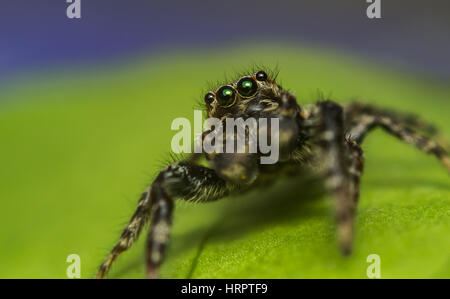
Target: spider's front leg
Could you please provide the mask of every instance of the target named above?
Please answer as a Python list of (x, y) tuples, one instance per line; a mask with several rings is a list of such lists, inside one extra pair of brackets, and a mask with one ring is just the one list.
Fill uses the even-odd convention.
[(147, 277), (152, 278), (157, 277), (157, 271), (163, 260), (165, 252), (168, 242), (171, 228), (173, 209), (173, 198), (178, 198), (190, 201), (203, 202), (216, 200), (228, 194), (232, 188), (232, 186), (219, 177), (214, 170), (185, 161), (174, 163), (162, 170), (149, 188), (143, 195), (138, 204), (138, 207), (127, 226), (124, 230), (117, 245), (113, 249), (99, 268), (96, 278), (103, 278), (108, 272), (112, 264), (122, 252), (130, 248), (139, 235), (142, 229), (151, 217), (151, 227), (148, 233), (146, 255)]
[(319, 113), (319, 120), (318, 131), (316, 137), (316, 143), (320, 150), (320, 161), (322, 164), (326, 186), (334, 196), (336, 208), (337, 236), (339, 244), (343, 253), (348, 255), (351, 251), (351, 246), (353, 235), (354, 221), (359, 194), (359, 179), (362, 173), (363, 167), (363, 162), (362, 151), (357, 143), (346, 140), (344, 134), (344, 126), (343, 111), (342, 107), (335, 103), (330, 101), (326, 101), (318, 103)]
[(151, 212), (151, 206), (150, 191), (151, 187), (149, 187), (142, 195), (138, 203), (138, 206), (131, 219), (122, 233), (118, 242), (105, 259), (99, 268), (95, 278), (102, 279), (108, 273), (110, 268), (112, 264), (122, 252), (130, 248), (135, 241), (138, 237), (142, 229), (147, 222)]

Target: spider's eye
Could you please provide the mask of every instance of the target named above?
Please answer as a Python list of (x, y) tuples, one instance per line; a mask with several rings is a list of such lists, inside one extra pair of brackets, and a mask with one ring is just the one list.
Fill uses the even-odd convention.
[(204, 100), (208, 105), (211, 105), (214, 100), (214, 94), (211, 92), (209, 92), (205, 95)]
[(258, 71), (256, 74), (256, 79), (259, 81), (266, 81), (268, 77), (267, 73), (266, 73), (263, 71)]
[(233, 88), (229, 86), (223, 86), (217, 91), (217, 95), (216, 95), (218, 103), (222, 106), (227, 106), (233, 103), (235, 99), (235, 92)]
[(244, 77), (246, 78), (243, 78), (238, 82), (237, 87), (239, 94), (245, 97), (249, 97), (255, 94), (257, 90), (257, 83), (253, 79), (249, 77)]

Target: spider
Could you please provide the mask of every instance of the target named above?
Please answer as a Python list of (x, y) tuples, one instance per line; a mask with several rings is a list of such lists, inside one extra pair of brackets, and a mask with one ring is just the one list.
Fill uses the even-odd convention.
[[(211, 153), (193, 154), (162, 169), (153, 182), (141, 196), (136, 209), (115, 247), (111, 251), (99, 268), (95, 278), (103, 278), (108, 272), (112, 264), (120, 254), (131, 247), (146, 224), (151, 221), (146, 246), (146, 278), (158, 278), (158, 270), (164, 259), (171, 229), (175, 198), (188, 201), (209, 202), (271, 183), (282, 174), (295, 175), (299, 169), (307, 169), (321, 176), (325, 187), (335, 200), (336, 235), (340, 249), (344, 255), (350, 254), (354, 225), (354, 221), (359, 195), (359, 186), (364, 163), (361, 145), (367, 133), (378, 127), (424, 152), (435, 155), (450, 172), (450, 159), (443, 147), (431, 140), (437, 133), (433, 126), (413, 116), (356, 102), (340, 105), (330, 100), (321, 100), (314, 104), (300, 107), (294, 95), (283, 88), (275, 82), (276, 74), (261, 70), (242, 76), (232, 83), (223, 85), (213, 91), (208, 92), (204, 98), (207, 116), (217, 118), (224, 122), (227, 117), (240, 118), (279, 118), (279, 161), (274, 164), (259, 164), (262, 153)], [(202, 159), (206, 160), (209, 167), (202, 166)]]

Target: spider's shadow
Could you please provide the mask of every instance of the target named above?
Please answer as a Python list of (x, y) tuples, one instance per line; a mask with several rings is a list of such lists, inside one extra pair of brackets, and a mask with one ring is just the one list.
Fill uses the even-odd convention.
[(230, 199), (230, 203), (222, 212), (215, 226), (211, 228), (209, 241), (215, 241), (220, 242), (240, 237), (262, 227), (291, 221), (293, 219), (306, 219), (320, 215), (328, 214), (328, 211), (324, 211), (315, 207), (311, 203), (320, 197), (324, 194), (319, 181), (311, 177), (300, 176), (293, 178), (288, 178), (272, 186), (257, 189), (246, 195)]
[[(207, 228), (202, 227), (180, 236), (172, 243), (173, 248), (169, 250), (168, 259), (175, 258), (187, 250), (197, 247), (197, 252), (186, 278), (191, 278), (195, 270), (199, 258), (205, 245), (214, 242), (224, 242), (247, 235), (256, 230), (276, 224), (286, 223), (293, 220), (302, 221), (315, 217), (328, 217), (331, 212), (311, 203), (325, 195), (319, 179), (306, 175), (300, 175), (295, 177), (284, 177), (272, 186), (257, 189), (241, 196), (230, 198), (224, 209), (220, 209), (220, 214), (213, 225)], [(143, 260), (139, 257), (110, 277), (117, 278), (132, 270), (142, 266)]]

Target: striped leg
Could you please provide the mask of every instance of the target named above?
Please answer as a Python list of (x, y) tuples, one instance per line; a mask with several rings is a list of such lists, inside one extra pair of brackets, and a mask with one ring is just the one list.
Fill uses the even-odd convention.
[(351, 244), (353, 232), (353, 224), (356, 207), (355, 199), (358, 193), (354, 193), (358, 186), (355, 181), (350, 181), (350, 172), (358, 167), (356, 160), (351, 165), (349, 170), (349, 148), (344, 138), (344, 130), (343, 111), (341, 106), (329, 101), (318, 103), (320, 111), (319, 140), (317, 142), (321, 153), (320, 157), (323, 164), (325, 180), (325, 185), (331, 192), (335, 199), (337, 230), (337, 238), (343, 254), (349, 254), (351, 250)]
[(348, 157), (347, 161), (349, 176), (348, 186), (351, 199), (351, 203), (349, 202), (349, 206), (347, 211), (348, 215), (347, 223), (342, 226), (341, 230), (338, 231), (338, 238), (340, 241), (340, 245), (344, 253), (349, 253), (351, 249), (354, 227), (354, 221), (358, 204), (360, 192), (360, 179), (362, 175), (364, 165), (363, 152), (360, 146), (356, 142), (347, 140), (346, 146), (347, 144)]
[[(148, 233), (146, 254), (147, 278), (157, 278), (157, 271), (164, 258), (165, 251), (169, 240), (172, 223), (173, 208), (174, 208), (173, 200), (168, 196), (161, 184), (157, 183), (153, 189), (152, 197), (155, 199), (155, 210), (153, 215), (150, 229)], [(155, 183), (161, 180), (160, 176)]]
[(130, 248), (135, 241), (138, 237), (142, 229), (147, 222), (150, 215), (151, 210), (150, 193), (150, 187), (142, 195), (140, 200), (139, 200), (137, 209), (126, 227), (123, 231), (119, 240), (117, 244), (108, 255), (100, 267), (97, 273), (95, 278), (102, 279), (108, 273), (110, 268), (112, 264), (122, 252)]
[(348, 133), (347, 134), (349, 139), (353, 140), (359, 143), (360, 144), (362, 143), (366, 135), (378, 125), (377, 118), (376, 116), (363, 114), (357, 118), (353, 119), (353, 122), (349, 129)]
[(406, 142), (427, 153), (433, 154), (442, 162), (450, 173), (450, 159), (446, 151), (440, 145), (426, 137), (419, 134), (407, 128), (402, 127), (402, 126), (393, 120), (387, 117), (381, 117), (378, 121), (380, 126), (386, 131)]
[(359, 144), (353, 141), (347, 140), (347, 146), (349, 154), (348, 160), (349, 166), (349, 176), (350, 192), (353, 198), (353, 202), (355, 203), (355, 209), (359, 199), (359, 191), (360, 179), (362, 175), (364, 167), (363, 151)]
[(387, 115), (361, 115), (356, 121), (349, 131), (349, 138), (359, 143), (361, 143), (368, 132), (379, 126), (389, 133), (424, 152), (435, 155), (447, 169), (450, 173), (450, 159), (444, 148), (434, 141), (423, 135), (418, 133), (413, 129), (408, 127), (394, 118)]
[(360, 117), (363, 116), (367, 121), (367, 116), (372, 116), (378, 117), (383, 116), (388, 117), (394, 120), (398, 123), (405, 127), (412, 129), (425, 135), (429, 137), (435, 137), (439, 133), (435, 126), (421, 119), (417, 116), (412, 114), (405, 113), (401, 113), (392, 110), (379, 108), (368, 104), (354, 102), (345, 106), (345, 119), (349, 122), (355, 124), (361, 122)]
[(133, 243), (137, 238), (141, 230), (152, 214), (151, 227), (148, 234), (146, 259), (147, 267), (147, 277), (154, 278), (157, 276), (157, 271), (163, 260), (166, 248), (168, 244), (171, 227), (173, 210), (174, 207), (173, 198), (178, 198), (189, 201), (204, 202), (216, 200), (228, 194), (233, 189), (211, 169), (192, 164), (187, 161), (172, 164), (161, 171), (149, 189), (144, 194), (139, 202), (137, 210), (122, 234), (118, 243), (107, 257), (101, 266), (96, 276), (98, 278), (103, 278), (108, 272), (112, 264), (122, 252), (131, 247)]
[(184, 200), (198, 202), (205, 202), (217, 200), (225, 196), (231, 191), (231, 187), (211, 169), (196, 165), (185, 163), (175, 163), (163, 170), (154, 182), (154, 188), (152, 188), (152, 200), (155, 207), (150, 230), (147, 239), (146, 257), (147, 273), (147, 278), (157, 278), (158, 269), (163, 261), (168, 243), (172, 223), (173, 203), (171, 198), (176, 197)]

